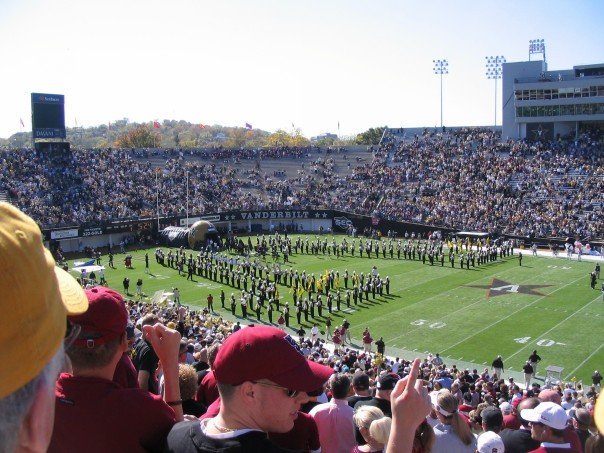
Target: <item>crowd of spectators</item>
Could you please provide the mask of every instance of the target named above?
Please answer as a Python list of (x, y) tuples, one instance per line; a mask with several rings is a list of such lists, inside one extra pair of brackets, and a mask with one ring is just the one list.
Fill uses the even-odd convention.
[[(529, 422), (520, 415), (524, 409), (534, 409), (541, 404), (552, 406), (565, 421), (559, 435), (572, 446), (570, 451), (591, 451), (603, 442), (594, 424), (593, 413), (601, 382), (595, 379), (593, 385), (559, 384), (543, 390), (539, 384), (524, 388), (512, 379), (505, 379), (493, 369), (476, 370), (460, 369), (453, 363), (445, 363), (439, 355), (428, 354), (420, 360), (418, 377), (429, 390), (433, 409), (416, 431), (413, 452), (447, 451), (454, 446), (460, 451), (491, 451), (480, 446), (487, 441), (500, 443), (508, 451), (529, 451), (538, 448), (542, 439), (531, 435)], [(298, 339), (292, 334), (300, 351), (310, 360), (333, 369), (334, 374), (324, 386), (309, 394), (309, 399), (301, 408), (293, 429), (287, 433), (268, 433), (269, 440), (284, 448), (311, 451), (320, 448), (327, 452), (349, 452), (382, 451), (387, 444), (392, 422), (391, 399), (397, 381), (409, 375), (414, 361), (405, 358), (387, 357), (382, 346), (379, 352), (366, 348), (362, 351), (350, 346), (338, 348), (322, 339), (303, 335)], [(216, 415), (220, 401), (213, 364), (218, 351), (226, 339), (236, 331), (255, 327), (226, 320), (207, 310), (193, 311), (184, 306), (146, 304), (130, 300), (125, 302), (129, 316), (128, 334), (134, 344), (132, 355), (136, 362), (137, 346), (146, 319), (151, 318), (180, 333), (182, 337), (179, 353), (179, 375), (183, 413), (191, 417), (210, 418)], [(155, 380), (147, 389), (162, 393), (161, 373), (153, 371), (144, 378)], [(132, 381), (132, 386), (139, 386), (138, 382)]]
[(301, 158), (320, 149), (314, 146), (300, 147), (291, 147), (287, 146), (259, 148), (227, 148), (220, 146), (209, 149), (195, 149), (191, 150), (169, 149), (155, 149), (151, 150), (143, 149), (139, 149), (133, 150), (133, 154), (137, 157), (142, 158), (147, 158), (160, 157), (165, 159), (169, 159), (184, 156), (194, 157), (205, 160), (230, 161), (274, 159), (285, 158)]
[[(599, 132), (585, 132), (576, 139), (557, 139), (551, 142), (501, 141), (497, 132), (479, 128), (404, 137), (386, 133), (382, 145), (368, 148), (364, 157), (347, 159), (347, 149), (333, 149), (328, 153), (315, 148), (274, 148), (254, 150), (217, 149), (212, 151), (138, 150), (73, 150), (70, 155), (52, 157), (29, 150), (0, 152), (0, 188), (12, 202), (45, 226), (84, 224), (127, 218), (184, 215), (187, 211), (192, 215), (233, 210), (269, 209), (336, 209), (368, 215), (378, 212), (385, 218), (451, 228), (526, 236), (575, 236), (600, 238), (604, 229), (604, 165), (604, 145)], [(288, 169), (297, 168), (296, 173), (279, 168), (279, 162), (287, 162)], [(236, 165), (243, 160), (255, 160), (255, 165)], [(341, 156), (337, 165), (334, 156)]]

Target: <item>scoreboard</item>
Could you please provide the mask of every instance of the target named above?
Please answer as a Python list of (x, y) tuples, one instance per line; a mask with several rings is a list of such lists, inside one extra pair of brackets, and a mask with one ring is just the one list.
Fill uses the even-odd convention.
[(31, 93), (32, 113), (32, 131), (33, 139), (51, 139), (55, 138), (62, 139), (66, 138), (64, 103), (64, 95), (54, 94)]

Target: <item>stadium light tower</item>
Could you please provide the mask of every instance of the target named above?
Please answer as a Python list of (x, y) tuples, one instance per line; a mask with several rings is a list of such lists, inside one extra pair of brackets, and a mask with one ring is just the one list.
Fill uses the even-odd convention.
[(544, 39), (535, 39), (533, 40), (529, 40), (529, 61), (531, 61), (531, 55), (534, 54), (539, 54), (539, 53), (543, 55), (543, 59), (544, 63), (546, 61), (545, 48), (545, 44)]
[(441, 121), (441, 130), (443, 126), (443, 83), (442, 85), (443, 75), (448, 74), (448, 62), (445, 58), (441, 60), (439, 59), (437, 60), (433, 60), (434, 68), (434, 74), (440, 75), (440, 87)]
[(502, 78), (502, 64), (506, 62), (505, 56), (485, 56), (486, 64), (486, 75), (488, 79), (494, 79), (495, 90), (494, 115), (494, 125), (497, 126), (497, 87), (498, 79)]

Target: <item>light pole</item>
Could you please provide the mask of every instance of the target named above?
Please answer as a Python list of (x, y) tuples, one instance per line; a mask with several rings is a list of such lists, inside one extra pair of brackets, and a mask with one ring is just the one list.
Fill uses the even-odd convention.
[(437, 60), (433, 60), (434, 68), (434, 74), (440, 75), (440, 90), (441, 124), (441, 130), (443, 126), (443, 87), (442, 80), (443, 74), (448, 74), (448, 61), (445, 59), (441, 60), (439, 59)]
[(186, 174), (186, 223), (187, 221), (186, 226), (188, 229), (189, 225), (189, 172), (187, 169)]
[(494, 79), (495, 90), (494, 113), (494, 125), (497, 126), (497, 80), (502, 78), (502, 64), (506, 62), (505, 56), (485, 56), (486, 64), (486, 75), (488, 79)]
[(545, 44), (544, 39), (532, 39), (534, 40), (529, 40), (529, 61), (531, 61), (531, 55), (534, 54), (539, 54), (539, 53), (543, 55), (543, 59), (544, 63), (546, 61), (545, 50)]
[(156, 208), (157, 220), (158, 234), (160, 230), (160, 223), (159, 202), (159, 181), (158, 177), (160, 169), (161, 168), (157, 167), (155, 172), (156, 180)]

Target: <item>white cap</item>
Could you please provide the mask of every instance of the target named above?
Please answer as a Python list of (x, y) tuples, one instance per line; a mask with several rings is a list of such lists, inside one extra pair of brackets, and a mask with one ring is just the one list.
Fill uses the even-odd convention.
[(504, 453), (505, 450), (503, 441), (499, 435), (491, 431), (487, 431), (480, 435), (477, 440), (477, 451), (481, 453)]
[(568, 419), (565, 410), (557, 404), (552, 402), (542, 402), (534, 409), (525, 409), (521, 411), (521, 418), (530, 422), (538, 422), (555, 429), (562, 430), (567, 426)]
[(506, 402), (502, 402), (499, 406), (499, 407), (503, 414), (510, 414), (512, 411), (513, 407), (510, 403)]

